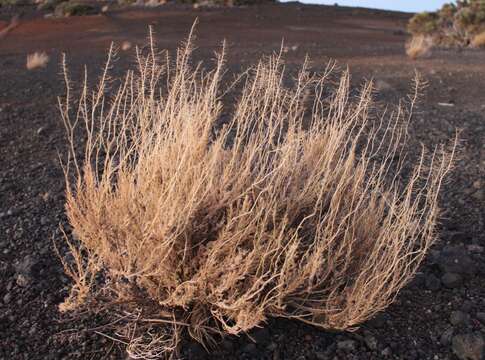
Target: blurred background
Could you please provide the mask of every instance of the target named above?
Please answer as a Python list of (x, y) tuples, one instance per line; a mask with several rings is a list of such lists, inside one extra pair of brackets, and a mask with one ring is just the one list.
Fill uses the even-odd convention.
[(361, 7), (409, 12), (430, 11), (434, 11), (436, 10), (449, 1), (439, 0), (427, 0), (423, 1), (415, 0), (396, 0), (392, 1), (380, 0), (342, 0), (338, 1), (322, 0), (304, 0), (303, 3), (323, 4), (330, 5), (336, 4), (344, 6)]

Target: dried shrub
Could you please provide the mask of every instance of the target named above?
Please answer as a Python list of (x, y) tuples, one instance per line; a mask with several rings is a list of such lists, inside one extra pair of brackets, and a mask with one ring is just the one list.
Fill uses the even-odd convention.
[(44, 52), (35, 52), (35, 53), (27, 55), (26, 66), (27, 70), (32, 70), (38, 68), (44, 68), (47, 64), (49, 61), (49, 56)]
[[(372, 101), (372, 85), (367, 83), (356, 97), (350, 95), (348, 72), (334, 83), (331, 66), (320, 76), (309, 71), (306, 62), (292, 83), (285, 85), (284, 67), (279, 54), (262, 60), (227, 88), (221, 84), (225, 58), (221, 53), (212, 71), (190, 63), (191, 39), (178, 52), (174, 62), (156, 52), (152, 44), (146, 55), (137, 50), (138, 69), (128, 72), (117, 87), (107, 76), (110, 60), (95, 92), (84, 87), (77, 107), (71, 108), (71, 87), (66, 70), (67, 96), (60, 104), (71, 147), (66, 166), (66, 212), (76, 240), (68, 240), (72, 258), (63, 260), (67, 273), (75, 281), (70, 295), (60, 309), (106, 309), (113, 318), (111, 337), (125, 343), (130, 356), (137, 358), (172, 357), (185, 334), (209, 346), (221, 335), (242, 333), (262, 324), (269, 317), (289, 317), (327, 329), (351, 330), (390, 304), (399, 290), (410, 280), (435, 239), (435, 224), (438, 214), (438, 191), (451, 165), (451, 153), (442, 146), (429, 153), (424, 150), (413, 167), (407, 162), (405, 146), (409, 113), (402, 108), (378, 116)], [(233, 101), (230, 107), (224, 107), (226, 95)]]
[(121, 50), (123, 51), (127, 51), (131, 49), (132, 47), (132, 43), (129, 41), (123, 41), (121, 45)]
[(438, 22), (439, 18), (436, 13), (424, 12), (422, 13), (418, 13), (411, 18), (408, 25), (408, 30), (413, 34), (428, 34), (432, 33), (437, 30), (438, 26)]
[(430, 37), (422, 35), (416, 35), (418, 36), (413, 36), (406, 46), (406, 53), (410, 58), (414, 60), (418, 58), (423, 57), (429, 54), (432, 47), (432, 40)]
[(485, 32), (482, 32), (474, 37), (472, 41), (472, 46), (477, 48), (484, 47), (485, 47)]
[(79, 2), (74, 0), (68, 0), (70, 1), (65, 1), (58, 4), (55, 8), (54, 14), (59, 17), (81, 16), (88, 15), (98, 14), (100, 10), (99, 7), (92, 4)]
[(455, 3), (444, 4), (440, 11), (429, 13), (417, 13), (409, 20), (408, 29), (414, 36), (423, 35), (431, 37), (434, 45), (442, 47), (464, 47), (472, 45), (472, 39), (481, 32), (485, 31), (485, 2), (482, 0), (472, 0), (468, 1), (459, 1)]

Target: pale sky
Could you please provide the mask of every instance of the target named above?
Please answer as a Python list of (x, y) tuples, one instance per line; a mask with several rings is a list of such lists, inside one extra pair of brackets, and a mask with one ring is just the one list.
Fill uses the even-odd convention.
[(440, 0), (365, 0), (299, 0), (299, 2), (306, 3), (331, 4), (332, 5), (336, 3), (343, 6), (351, 6), (372, 8), (412, 12), (425, 11), (434, 11), (441, 7), (443, 4), (451, 2), (451, 0), (446, 1)]

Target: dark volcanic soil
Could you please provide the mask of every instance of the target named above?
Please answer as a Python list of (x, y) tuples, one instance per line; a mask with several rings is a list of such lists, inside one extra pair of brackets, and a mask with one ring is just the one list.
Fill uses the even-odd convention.
[[(330, 333), (293, 321), (277, 319), (251, 334), (256, 343), (246, 336), (226, 339), (210, 356), (196, 343), (185, 344), (181, 352), (190, 359), (454, 359), (479, 360), (485, 350), (485, 227), (485, 51), (436, 51), (427, 58), (414, 62), (406, 58), (403, 49), (406, 38), (403, 32), (408, 15), (357, 9), (290, 4), (248, 8), (197, 10), (181, 7), (162, 7), (150, 10), (109, 11), (102, 15), (64, 19), (44, 19), (32, 14), (20, 20), (20, 25), (0, 40), (0, 359), (120, 359), (125, 357), (118, 346), (93, 331), (97, 320), (91, 318), (72, 321), (58, 313), (57, 306), (65, 295), (69, 283), (53, 250), (52, 240), (60, 241), (59, 224), (65, 224), (63, 175), (58, 160), (58, 152), (65, 152), (64, 134), (56, 106), (56, 97), (63, 94), (63, 84), (59, 65), (61, 52), (67, 52), (73, 79), (79, 80), (84, 63), (94, 74), (104, 60), (105, 50), (111, 41), (144, 45), (148, 25), (153, 25), (159, 47), (173, 50), (186, 35), (195, 18), (199, 18), (196, 41), (198, 58), (207, 60), (225, 37), (229, 46), (228, 66), (233, 70), (252, 63), (260, 56), (279, 49), (283, 38), (288, 51), (286, 55), (288, 67), (293, 68), (309, 53), (314, 69), (323, 69), (330, 58), (336, 59), (341, 66), (349, 65), (355, 85), (365, 78), (375, 78), (380, 100), (395, 100), (406, 95), (415, 69), (419, 70), (429, 82), (411, 126), (413, 146), (418, 150), (420, 142), (430, 147), (452, 137), (457, 129), (461, 129), (460, 159), (442, 194), (443, 219), (439, 231), (440, 242), (433, 249), (415, 280), (400, 293), (395, 303), (385, 312), (365, 324), (355, 333)], [(46, 68), (29, 71), (25, 68), (26, 55), (35, 51), (46, 51), (52, 59)], [(134, 52), (120, 52), (120, 71), (132, 61)], [(0, 31), (7, 23), (13, 11), (0, 8)]]

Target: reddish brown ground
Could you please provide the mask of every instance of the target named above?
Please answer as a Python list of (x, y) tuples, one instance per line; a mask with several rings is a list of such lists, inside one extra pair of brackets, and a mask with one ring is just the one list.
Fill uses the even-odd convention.
[[(352, 72), (369, 78), (374, 77), (385, 87), (412, 77), (416, 68), (426, 77), (433, 79), (431, 90), (428, 94), (431, 102), (447, 102), (453, 99), (458, 105), (480, 107), (479, 99), (483, 98), (481, 86), (485, 80), (485, 51), (470, 51), (459, 53), (452, 51), (435, 51), (429, 58), (413, 61), (407, 58), (404, 51), (404, 44), (407, 38), (404, 32), (409, 14), (335, 7), (287, 5), (242, 8), (195, 10), (185, 7), (163, 7), (153, 10), (134, 9), (110, 12), (102, 15), (56, 19), (32, 18), (24, 20), (1, 41), (0, 56), (9, 55), (24, 56), (28, 53), (38, 50), (56, 53), (67, 52), (71, 59), (90, 63), (93, 58), (99, 58), (112, 41), (119, 43), (126, 40), (139, 45), (145, 45), (148, 26), (153, 26), (160, 47), (173, 49), (187, 34), (194, 20), (198, 17), (197, 36), (197, 47), (207, 54), (218, 47), (224, 38), (229, 46), (229, 62), (244, 64), (253, 62), (260, 54), (278, 50), (283, 39), (287, 47), (297, 46), (297, 50), (289, 52), (286, 59), (290, 62), (300, 62), (305, 54), (309, 54), (316, 66), (321, 66), (331, 59), (337, 59), (341, 65), (349, 64)], [(0, 23), (0, 29), (8, 25), (8, 19)]]

